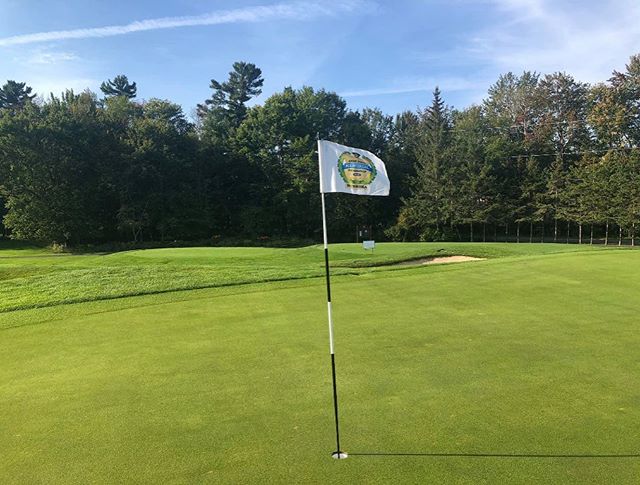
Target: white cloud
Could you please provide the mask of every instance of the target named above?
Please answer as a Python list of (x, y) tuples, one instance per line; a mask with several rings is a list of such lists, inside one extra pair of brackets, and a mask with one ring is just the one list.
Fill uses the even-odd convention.
[(418, 78), (398, 79), (393, 81), (388, 85), (375, 88), (358, 90), (346, 91), (339, 93), (342, 96), (347, 98), (352, 97), (373, 96), (401, 94), (420, 92), (432, 92), (437, 85), (443, 91), (453, 92), (454, 91), (470, 91), (485, 87), (488, 84), (481, 82), (468, 80), (464, 78), (450, 77), (441, 77), (443, 78), (432, 77), (428, 78)]
[(540, 17), (545, 16), (545, 11), (544, 0), (494, 0), (493, 3), (499, 8), (517, 15), (521, 19)]
[(543, 0), (494, 0), (494, 4), (505, 17), (504, 21), (476, 34), (472, 39), (467, 51), (472, 57), (493, 66), (501, 72), (531, 70), (546, 73), (557, 71), (566, 71), (581, 81), (592, 82), (605, 81), (614, 69), (624, 69), (624, 65), (630, 56), (640, 51), (640, 3), (635, 0), (612, 0), (588, 4)]
[(47, 98), (51, 92), (57, 95), (71, 88), (76, 92), (81, 92), (88, 88), (95, 90), (99, 85), (99, 81), (86, 72), (86, 62), (73, 52), (54, 50), (52, 46), (48, 45), (32, 49), (16, 48), (10, 49), (11, 54), (7, 58), (8, 62), (0, 66), (0, 79), (15, 79), (19, 81), (25, 81), (40, 96)]
[(79, 93), (87, 89), (91, 89), (95, 91), (101, 82), (97, 79), (87, 78), (62, 77), (54, 79), (50, 78), (41, 80), (37, 80), (29, 84), (33, 89), (33, 91), (44, 98), (46, 98), (52, 93), (57, 96), (69, 89), (73, 90), (74, 92)]
[(337, 2), (312, 3), (304, 2), (248, 7), (222, 11), (218, 11), (203, 15), (196, 16), (168, 17), (135, 21), (128, 24), (91, 28), (83, 28), (70, 30), (50, 31), (0, 38), (0, 47), (5, 46), (63, 40), (107, 37), (145, 31), (183, 27), (215, 25), (235, 23), (244, 23), (263, 22), (273, 20), (305, 20), (323, 16), (330, 16), (357, 10), (370, 10), (375, 6), (365, 0), (345, 0)]
[(71, 61), (80, 59), (77, 55), (71, 52), (65, 52), (43, 51), (39, 50), (34, 52), (24, 60), (27, 64), (38, 64), (42, 65), (53, 64), (58, 64), (58, 63)]

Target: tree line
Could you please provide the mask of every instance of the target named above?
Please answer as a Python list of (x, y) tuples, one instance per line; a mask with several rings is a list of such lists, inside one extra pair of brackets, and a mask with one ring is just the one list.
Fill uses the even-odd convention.
[(595, 237), (609, 244), (634, 240), (640, 218), (640, 55), (633, 55), (623, 72), (614, 71), (610, 80), (592, 86), (578, 81), (566, 73), (509, 73), (499, 76), (482, 103), (458, 111), (446, 105), (437, 87), (428, 107), (390, 116), (373, 107), (354, 112), (337, 93), (305, 87), (298, 89), (288, 88), (251, 107), (247, 103), (262, 92), (262, 71), (252, 63), (236, 62), (225, 81), (211, 80), (211, 97), (198, 105), (194, 120), (189, 120), (179, 105), (163, 99), (137, 100), (137, 85), (122, 74), (101, 84), (101, 95), (88, 91), (35, 98), (27, 84), (9, 80), (0, 90), (0, 209), (3, 233), (9, 237), (68, 245), (122, 241), (174, 241), (247, 239), (264, 242), (275, 239), (319, 240), (321, 227), (315, 142), (317, 137), (371, 150), (386, 162), (392, 185), (391, 197), (379, 198), (335, 194), (328, 198), (332, 239), (353, 240), (358, 228), (372, 228), (376, 239), (407, 240), (488, 240), (593, 242)]

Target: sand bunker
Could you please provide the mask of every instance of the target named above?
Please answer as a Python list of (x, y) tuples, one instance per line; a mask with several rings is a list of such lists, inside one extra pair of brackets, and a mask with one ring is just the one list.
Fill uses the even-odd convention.
[(441, 257), (436, 257), (424, 258), (406, 261), (395, 264), (395, 266), (407, 266), (424, 265), (465, 262), (472, 261), (484, 260), (486, 258), (481, 258), (466, 256), (445, 256)]

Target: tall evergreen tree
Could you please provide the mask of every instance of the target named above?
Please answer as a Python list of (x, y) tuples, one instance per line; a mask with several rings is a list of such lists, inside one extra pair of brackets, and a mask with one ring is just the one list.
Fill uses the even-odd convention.
[(246, 103), (252, 98), (261, 94), (264, 81), (262, 77), (262, 71), (255, 64), (244, 62), (235, 62), (229, 76), (228, 80), (222, 83), (212, 78), (210, 88), (214, 90), (212, 97), (206, 100), (204, 104), (198, 104), (198, 112), (201, 117), (205, 117), (212, 110), (217, 118), (221, 117), (233, 128), (237, 128), (246, 116), (247, 110)]
[(403, 208), (399, 217), (399, 223), (409, 230), (417, 233), (421, 239), (440, 239), (444, 237), (446, 225), (450, 223), (453, 210), (453, 192), (454, 188), (450, 178), (452, 174), (450, 168), (451, 152), (450, 147), (451, 125), (451, 113), (442, 99), (440, 90), (437, 86), (434, 91), (431, 106), (420, 112), (420, 137), (416, 149), (417, 156), (415, 174), (410, 183), (411, 196), (405, 200)]
[(488, 133), (488, 127), (481, 107), (473, 106), (463, 111), (454, 113), (454, 126), (452, 140), (452, 147), (453, 153), (451, 182), (454, 190), (452, 222), (456, 223), (469, 224), (470, 241), (474, 239), (474, 223), (482, 223), (482, 238), (486, 241), (486, 227), (488, 223), (495, 223), (499, 204), (498, 194), (496, 189), (495, 170), (490, 160), (486, 156), (486, 141)]
[(518, 231), (517, 235), (519, 243), (520, 237), (520, 223), (528, 223), (529, 227), (529, 242), (533, 242), (534, 228), (534, 224), (544, 219), (540, 209), (543, 190), (545, 186), (544, 173), (538, 161), (535, 157), (519, 158), (520, 173), (519, 196), (516, 207), (516, 222), (518, 225)]
[(118, 75), (112, 80), (109, 79), (101, 84), (100, 89), (106, 97), (122, 96), (131, 99), (135, 98), (137, 94), (137, 87), (135, 82), (130, 83), (126, 75)]
[(559, 222), (565, 214), (563, 203), (567, 180), (566, 165), (559, 155), (546, 170), (546, 174), (544, 177), (546, 185), (542, 194), (540, 194), (539, 201), (537, 207), (537, 214), (541, 220), (549, 220), (553, 221), (553, 242), (557, 242), (559, 235)]
[(32, 88), (27, 86), (24, 82), (20, 83), (9, 79), (0, 89), (0, 109), (14, 110), (21, 109), (28, 103), (32, 101), (36, 94), (31, 95)]

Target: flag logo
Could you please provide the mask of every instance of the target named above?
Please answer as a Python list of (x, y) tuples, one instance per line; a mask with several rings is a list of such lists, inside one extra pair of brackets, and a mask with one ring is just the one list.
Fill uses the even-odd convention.
[(338, 170), (341, 177), (348, 187), (358, 189), (367, 189), (370, 184), (374, 181), (377, 175), (377, 171), (374, 163), (367, 157), (355, 152), (344, 151), (338, 158)]

